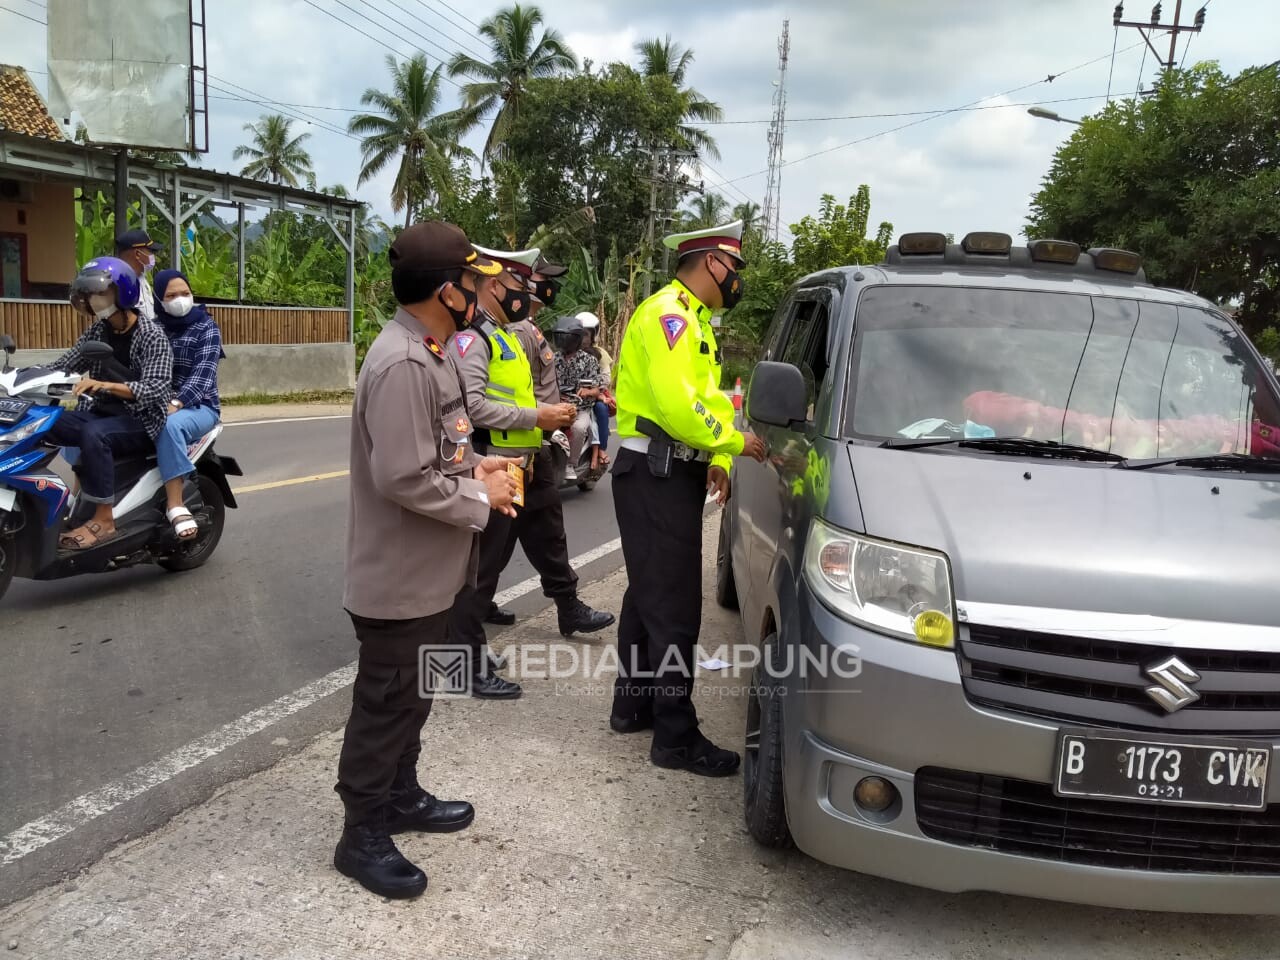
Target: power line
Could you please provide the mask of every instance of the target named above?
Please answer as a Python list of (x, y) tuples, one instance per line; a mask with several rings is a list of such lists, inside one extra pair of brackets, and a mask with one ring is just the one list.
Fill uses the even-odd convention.
[[(312, 0), (302, 0), (306, 4), (330, 17), (346, 27), (362, 35), (402, 58), (408, 58), (409, 56), (381, 39), (370, 34), (359, 27), (343, 19), (331, 10), (321, 6)], [(341, 0), (337, 0), (340, 4)]]
[[(393, 24), (410, 32), (444, 54), (444, 58), (439, 58), (441, 66), (446, 66), (448, 58), (453, 57), (453, 52), (447, 50), (405, 22), (396, 19), (384, 12), (368, 0), (357, 0), (362, 4), (378, 13)], [(408, 14), (408, 11), (393, 0), (383, 0), (402, 12)], [(389, 32), (393, 32), (375, 21), (367, 15), (361, 14), (366, 19), (380, 28)], [(443, 78), (453, 82), (447, 75), (442, 73)], [(341, 0), (335, 0), (343, 5), (348, 6)], [(350, 6), (346, 8), (354, 11)]]
[(0, 10), (2, 10), (23, 18), (29, 21), (40, 25), (47, 26), (46, 21), (42, 20), (6, 6), (0, 5)]
[[(422, 0), (417, 0), (432, 16), (449, 24), (461, 32), (463, 39), (455, 35), (446, 35), (442, 30), (441, 35), (466, 47), (469, 52), (479, 56), (487, 56), (487, 54), (471, 44), (479, 39), (472, 31), (453, 20), (446, 15), (438, 12), (422, 4)], [(416, 15), (392, 0), (387, 0), (411, 18)]]
[[(243, 86), (210, 74), (209, 80), (214, 89), (242, 100), (276, 108), (286, 115), (308, 123), (313, 123), (326, 132), (336, 133), (354, 140), (358, 140), (336, 125), (315, 116), (292, 110), (264, 95)], [(242, 91), (244, 95), (238, 95), (235, 91)]]
[[(896, 118), (959, 112), (970, 112), (1011, 108), (1041, 104), (1063, 103), (1102, 99), (1106, 95), (1090, 95), (1055, 99), (1049, 99), (980, 106), (968, 106), (960, 108), (939, 108), (923, 110), (815, 117), (788, 118), (786, 124), (810, 122), (825, 122), (851, 120)], [(725, 125), (759, 125), (772, 123), (771, 119), (752, 119), (745, 120), (703, 121), (698, 126)]]
[(1110, 103), (1113, 76), (1114, 72), (1116, 52), (1116, 47), (1118, 43), (1118, 32), (1119, 28), (1117, 24), (1114, 29), (1113, 46), (1111, 57), (1107, 88), (1107, 102)]
[[(447, 3), (443, 3), (442, 0), (436, 0), (436, 6), (442, 6), (457, 14), (469, 23), (478, 28), (482, 25), (470, 18), (460, 10)], [(421, 0), (415, 1), (426, 8), (426, 4)]]

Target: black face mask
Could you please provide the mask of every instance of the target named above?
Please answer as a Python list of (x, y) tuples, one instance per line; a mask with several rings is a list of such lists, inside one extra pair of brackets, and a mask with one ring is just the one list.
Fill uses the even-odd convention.
[(513, 290), (502, 284), (499, 302), (508, 323), (516, 323), (528, 318), (530, 311), (530, 295), (524, 290)]
[[(740, 273), (721, 262), (726, 271), (724, 278), (715, 282), (722, 295), (723, 306), (726, 311), (731, 309), (741, 301), (743, 294), (743, 284)], [(715, 279), (713, 273), (711, 278)]]
[(537, 284), (535, 293), (538, 298), (545, 306), (549, 307), (553, 305), (558, 291), (557, 285), (550, 280), (541, 280), (536, 282)]
[(458, 283), (453, 285), (463, 296), (465, 305), (460, 309), (455, 308), (448, 303), (443, 294), (443, 290), (437, 293), (437, 297), (442, 306), (447, 310), (454, 322), (456, 329), (460, 331), (470, 326), (478, 303), (477, 293)]

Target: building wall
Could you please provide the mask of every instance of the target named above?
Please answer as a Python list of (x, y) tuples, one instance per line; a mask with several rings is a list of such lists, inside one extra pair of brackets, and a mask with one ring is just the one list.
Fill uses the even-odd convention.
[[(0, 200), (0, 233), (20, 234), (26, 237), (26, 273), (29, 286), (50, 285), (66, 286), (74, 276), (77, 268), (74, 199), (74, 188), (68, 185), (36, 182), (30, 185), (33, 189), (32, 203)], [(39, 298), (40, 291), (33, 289), (27, 295)]]

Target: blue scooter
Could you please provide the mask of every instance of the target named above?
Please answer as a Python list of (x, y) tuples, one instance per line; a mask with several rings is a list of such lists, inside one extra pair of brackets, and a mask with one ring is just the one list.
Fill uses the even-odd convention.
[[(58, 546), (61, 533), (90, 519), (96, 505), (77, 499), (50, 466), (60, 450), (48, 442), (48, 432), (62, 414), (61, 400), (69, 396), (82, 375), (49, 367), (10, 368), (9, 360), (16, 347), (10, 335), (0, 335), (5, 364), (0, 371), (0, 599), (14, 579), (52, 580), (81, 574), (105, 572), (151, 562), (171, 571), (191, 570), (206, 563), (222, 537), (226, 508), (238, 506), (226, 477), (243, 475), (235, 459), (217, 455), (212, 447), (223, 427), (219, 424), (192, 445), (189, 454), (198, 472), (185, 483), (184, 502), (198, 525), (197, 535), (185, 540), (178, 538), (165, 514), (166, 499), (155, 455), (117, 460), (115, 467), (115, 537), (85, 550), (67, 550)], [(105, 378), (124, 383), (131, 378), (105, 343), (88, 342), (81, 349), (87, 359), (100, 362)]]

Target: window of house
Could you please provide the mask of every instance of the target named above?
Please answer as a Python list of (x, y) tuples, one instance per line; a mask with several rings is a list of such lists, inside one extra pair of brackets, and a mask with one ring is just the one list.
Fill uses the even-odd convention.
[(25, 237), (20, 234), (0, 234), (0, 296), (10, 299), (23, 298), (25, 291), (26, 261)]

